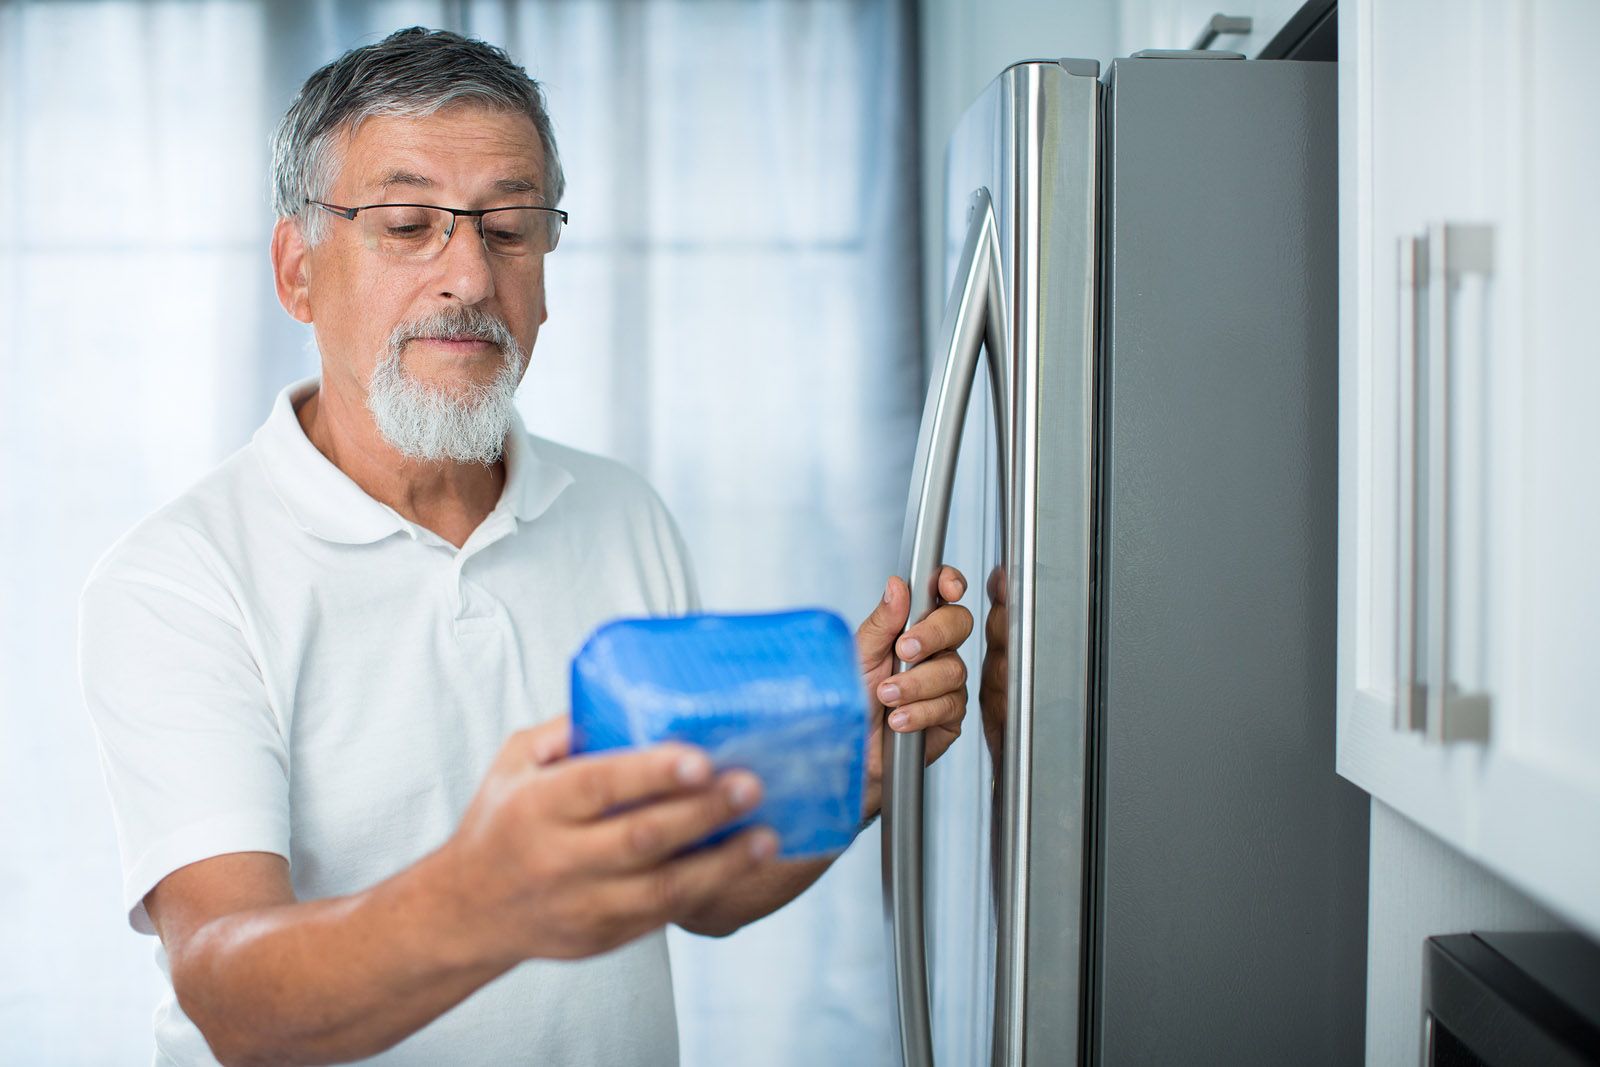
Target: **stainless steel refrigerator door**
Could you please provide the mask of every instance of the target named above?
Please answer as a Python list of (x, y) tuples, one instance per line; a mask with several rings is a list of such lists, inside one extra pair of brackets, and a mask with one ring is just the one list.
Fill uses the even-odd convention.
[[(993, 1063), (1071, 1063), (1081, 1045), (1086, 768), (1090, 649), (1097, 225), (1096, 186), (1100, 86), (1093, 61), (1019, 63), (1003, 72), (965, 116), (948, 151), (948, 205), (965, 216), (976, 192), (993, 206), (993, 230), (977, 212), (975, 228), (958, 214), (953, 231), (967, 234), (937, 354), (941, 365), (925, 417), (907, 522), (907, 576), (924, 612), (933, 606), (928, 586), (943, 555), (949, 493), (964, 417), (979, 336), (988, 338), (1000, 439), (996, 464), (1003, 486), (1003, 564), (997, 602), (979, 606), (980, 618), (997, 611), (995, 639), (983, 653), (1002, 680), (979, 701), (984, 735), (992, 736), (996, 779)], [(941, 822), (971, 814), (934, 811), (924, 825), (921, 738), (894, 737), (885, 764), (885, 899), (894, 940), (895, 994), (903, 1059), (912, 1064), (933, 1063), (925, 951), (939, 964), (939, 940), (970, 932), (924, 927), (923, 836), (939, 837)], [(972, 1062), (963, 1050), (940, 1051), (943, 1062)], [(973, 789), (943, 791), (957, 802), (970, 802)], [(974, 854), (971, 864), (988, 867), (992, 857)], [(961, 982), (962, 975), (945, 973), (934, 979)], [(978, 312), (1004, 321), (973, 322)], [(955, 505), (984, 508), (983, 498)]]

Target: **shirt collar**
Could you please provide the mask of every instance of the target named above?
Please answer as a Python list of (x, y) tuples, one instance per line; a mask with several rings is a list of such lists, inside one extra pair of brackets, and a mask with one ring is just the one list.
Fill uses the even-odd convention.
[(522, 522), (530, 522), (542, 515), (574, 480), (573, 475), (542, 452), (527, 431), (519, 413), (514, 410), (504, 453), (507, 478), (497, 509), (508, 505), (517, 519)]
[[(396, 511), (366, 494), (359, 486), (329, 460), (306, 438), (295, 409), (320, 386), (320, 377), (311, 377), (290, 385), (280, 392), (265, 423), (256, 431), (251, 444), (278, 499), (301, 529), (325, 540), (347, 544), (374, 543), (394, 533), (412, 531), (413, 525)], [(519, 415), (514, 412), (504, 454), (507, 478), (494, 514), (508, 510), (521, 522), (530, 522), (541, 515), (573, 480), (571, 473), (538, 452)]]

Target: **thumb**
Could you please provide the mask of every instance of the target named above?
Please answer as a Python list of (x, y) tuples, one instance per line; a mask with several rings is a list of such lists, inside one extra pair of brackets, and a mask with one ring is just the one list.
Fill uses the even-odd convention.
[(519, 732), (519, 738), (522, 754), (527, 761), (537, 766), (543, 766), (560, 760), (570, 755), (571, 741), (571, 718), (564, 715)]
[(905, 629), (910, 607), (910, 590), (902, 579), (892, 576), (888, 580), (883, 598), (857, 630), (856, 639), (862, 668), (867, 671), (882, 661), (891, 651), (896, 640)]

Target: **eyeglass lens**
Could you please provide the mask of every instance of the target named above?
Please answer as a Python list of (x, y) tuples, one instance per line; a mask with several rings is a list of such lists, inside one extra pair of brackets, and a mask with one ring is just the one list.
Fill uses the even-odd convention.
[[(440, 208), (408, 206), (375, 206), (362, 209), (356, 219), (367, 247), (383, 254), (402, 258), (431, 256), (443, 249), (451, 229), (452, 214)], [(510, 257), (545, 254), (557, 247), (562, 226), (561, 216), (553, 211), (523, 207), (509, 207), (491, 211), (480, 218), (462, 217), (457, 225), (473, 224), (480, 230), (485, 247), (490, 253)]]

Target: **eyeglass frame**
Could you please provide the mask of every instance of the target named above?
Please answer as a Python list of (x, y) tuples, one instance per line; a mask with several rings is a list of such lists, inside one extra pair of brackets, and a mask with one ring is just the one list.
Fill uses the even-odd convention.
[(569, 213), (562, 209), (537, 205), (508, 205), (485, 209), (454, 209), (439, 205), (415, 203), (381, 203), (350, 207), (341, 206), (307, 198), (304, 202), (309, 206), (317, 206), (340, 218), (353, 222), (361, 211), (377, 208), (394, 207), (426, 208), (448, 212), (452, 217), (443, 242), (430, 258), (439, 255), (448, 246), (460, 217), (468, 217), (478, 220), (475, 225), (486, 252), (503, 259), (528, 258), (523, 256), (510, 256), (490, 249), (482, 227), (482, 219), (489, 214), (499, 211), (512, 210), (533, 210), (552, 213), (560, 217), (563, 228), (569, 223)]

